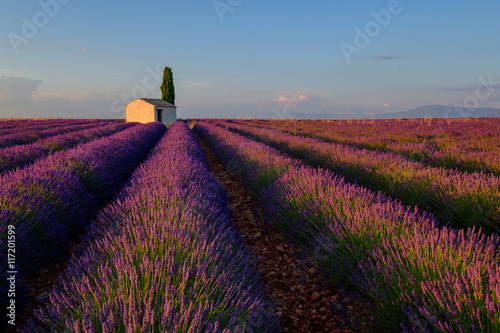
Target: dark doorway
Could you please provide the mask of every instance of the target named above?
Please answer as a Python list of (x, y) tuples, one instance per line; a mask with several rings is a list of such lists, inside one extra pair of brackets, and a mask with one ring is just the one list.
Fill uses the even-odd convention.
[(164, 110), (158, 110), (157, 108), (156, 113), (156, 121), (158, 122), (162, 122), (162, 111)]

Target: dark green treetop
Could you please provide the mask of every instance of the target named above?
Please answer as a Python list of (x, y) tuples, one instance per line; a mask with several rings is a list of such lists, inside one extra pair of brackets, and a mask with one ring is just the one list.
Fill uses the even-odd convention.
[(165, 67), (163, 74), (163, 81), (161, 87), (162, 96), (162, 100), (166, 101), (171, 104), (175, 105), (175, 95), (172, 71), (170, 67)]

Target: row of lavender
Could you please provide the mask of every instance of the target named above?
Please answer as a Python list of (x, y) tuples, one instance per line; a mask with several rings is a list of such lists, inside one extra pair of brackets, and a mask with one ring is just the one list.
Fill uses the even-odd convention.
[(418, 332), (430, 330), (445, 332), (492, 332), (500, 330), (500, 262), (498, 254), (500, 239), (495, 235), (487, 237), (473, 229), (458, 231), (438, 226), (433, 217), (410, 209), (382, 195), (345, 182), (343, 178), (323, 169), (310, 167), (270, 147), (211, 124), (197, 123), (194, 129), (235, 172), (242, 176), (246, 184), (260, 199), (269, 222), (279, 228), (305, 252), (306, 260), (334, 284), (344, 283), (372, 302), (380, 330)]
[(53, 136), (80, 130), (87, 129), (100, 126), (104, 126), (110, 123), (108, 122), (95, 122), (87, 123), (80, 124), (69, 124), (71, 125), (61, 124), (50, 129), (32, 130), (24, 130), (21, 128), (17, 129), (14, 133), (0, 136), (0, 148), (4, 148), (13, 146), (18, 145), (23, 145), (35, 142), (38, 140), (46, 138)]
[(0, 118), (0, 131), (18, 128), (18, 127), (37, 126), (41, 124), (45, 124), (56, 123), (66, 121), (66, 119), (37, 120), (33, 119), (10, 119)]
[(184, 123), (176, 123), (170, 128), (113, 203), (106, 208), (92, 225), (83, 252), (73, 257), (67, 274), (50, 295), (51, 303), (37, 312), (37, 319), (25, 328), (24, 332), (173, 332), (277, 332), (278, 328), (271, 306), (264, 296), (264, 289), (255, 271), (256, 267), (239, 234), (231, 224), (225, 193), (209, 171), (205, 157), (191, 130)]
[(54, 153), (60, 151), (72, 148), (80, 144), (86, 143), (93, 140), (113, 134), (136, 125), (138, 123), (120, 123), (112, 122), (108, 125), (104, 126), (99, 126), (54, 136), (39, 140), (33, 143), (25, 145), (19, 145), (0, 149), (0, 173), (32, 163), (38, 159)]
[(347, 181), (363, 185), (374, 191), (381, 191), (404, 204), (421, 208), (433, 213), (443, 225), (448, 225), (455, 228), (462, 228), (479, 226), (489, 233), (500, 233), (500, 178), (490, 175), (479, 173), (468, 174), (455, 171), (429, 167), (421, 163), (410, 161), (400, 156), (383, 152), (371, 151), (338, 144), (329, 143), (313, 138), (307, 138), (263, 128), (225, 122), (215, 121), (214, 123), (268, 144), (293, 156), (301, 159), (312, 165), (323, 167), (342, 175)]
[(73, 119), (55, 119), (57, 120), (34, 121), (26, 120), (14, 122), (11, 126), (5, 127), (0, 127), (0, 137), (14, 133), (18, 132), (39, 131), (47, 130), (53, 128), (73, 125), (92, 124), (96, 124), (106, 122), (110, 122), (109, 120), (105, 120), (89, 119), (90, 120), (80, 119), (77, 120)]
[(319, 134), (325, 130), (332, 140), (341, 140), (344, 144), (356, 145), (361, 148), (374, 149), (384, 149), (389, 145), (401, 142), (424, 144), (430, 149), (443, 149), (455, 145), (481, 151), (497, 150), (500, 139), (500, 118), (462, 118), (440, 119), (427, 119), (348, 120), (250, 120), (242, 121), (257, 124), (261, 126), (271, 126), (277, 128), (293, 130), (302, 135), (311, 134)]
[(318, 138), (331, 142), (349, 145), (359, 148), (389, 152), (404, 156), (409, 159), (436, 167), (441, 167), (469, 172), (478, 172), (483, 171), (500, 176), (500, 119), (435, 119), (431, 120), (419, 119), (415, 120), (329, 121), (316, 121), (312, 120), (302, 121), (267, 121), (257, 120), (240, 122), (261, 127), (276, 129), (306, 136)]
[(115, 122), (118, 120), (104, 119), (60, 119), (40, 120), (24, 119), (22, 120), (0, 121), (0, 135), (10, 134), (20, 130), (22, 131), (35, 130), (41, 130), (48, 129), (60, 126), (97, 123), (106, 122)]
[[(22, 290), (21, 281), (24, 275), (34, 272), (45, 265), (53, 263), (59, 259), (69, 241), (76, 238), (88, 225), (91, 219), (102, 205), (116, 194), (130, 174), (143, 160), (149, 151), (165, 131), (165, 126), (159, 123), (138, 125), (108, 137), (96, 140), (69, 150), (56, 153), (25, 168), (3, 175), (0, 179), (0, 253), (7, 253), (7, 239), (8, 229), (15, 228), (16, 258), (19, 287), (16, 294), (17, 311), (21, 312), (22, 306), (26, 304), (26, 294)], [(1, 255), (0, 303), (2, 307), (6, 306), (8, 285), (5, 275), (7, 271), (7, 255)]]

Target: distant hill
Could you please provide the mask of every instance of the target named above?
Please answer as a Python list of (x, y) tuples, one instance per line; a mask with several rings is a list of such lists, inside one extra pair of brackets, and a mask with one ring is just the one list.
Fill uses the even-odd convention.
[(399, 112), (383, 113), (372, 116), (375, 118), (417, 118), (430, 117), (434, 118), (449, 117), (500, 117), (500, 109), (488, 108), (480, 108), (470, 111), (464, 108), (450, 106), (432, 105), (417, 107), (404, 112)]

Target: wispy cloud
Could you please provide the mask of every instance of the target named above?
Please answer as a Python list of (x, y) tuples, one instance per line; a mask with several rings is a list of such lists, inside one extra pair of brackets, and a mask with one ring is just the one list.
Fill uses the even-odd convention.
[(98, 94), (87, 92), (68, 93), (60, 92), (53, 92), (49, 93), (37, 94), (33, 99), (37, 101), (63, 100), (74, 101), (79, 101), (90, 100), (94, 98)]
[[(444, 87), (438, 90), (438, 91), (443, 92), (474, 92), (474, 90), (479, 86), (475, 85), (477, 86), (452, 86)], [(492, 82), (494, 83), (484, 84), (483, 87), (489, 87), (495, 89), (499, 89), (500, 87), (500, 83), (498, 82)]]
[(85, 48), (82, 48), (78, 50), (78, 52), (79, 54), (86, 53), (89, 51)]
[(18, 72), (13, 70), (2, 68), (0, 68), (0, 72), (6, 72), (11, 73), (17, 75), (22, 75)]
[(282, 95), (277, 98), (276, 101), (282, 103), (293, 102), (297, 101), (297, 98), (287, 94), (283, 95)]
[[(37, 116), (56, 117), (70, 117), (72, 116), (80, 118), (124, 118), (124, 113), (114, 113), (109, 107), (110, 103), (116, 98), (120, 98), (119, 95), (108, 94), (104, 93), (82, 92), (69, 93), (63, 92), (34, 92), (32, 98), (3, 101), (0, 95), (0, 117), (33, 117)], [(0, 92), (4, 90), (0, 86)]]
[(318, 101), (322, 99), (321, 98), (317, 96), (309, 96), (304, 94), (300, 94), (297, 96), (295, 96), (287, 94), (282, 94), (284, 95), (281, 95), (275, 99), (276, 102), (285, 103), (297, 103), (301, 101), (314, 100)]
[(6, 76), (0, 76), (0, 101), (4, 102), (23, 103), (31, 99), (33, 94), (38, 88), (42, 81), (40, 80), (34, 80), (22, 77)]
[(290, 110), (290, 112), (296, 111), (305, 112), (316, 109), (322, 106), (323, 101), (321, 97), (317, 96), (312, 96), (303, 94), (293, 95), (287, 94), (283, 94), (274, 99), (274, 103), (278, 109), (283, 109)]
[(376, 60), (390, 60), (397, 59), (397, 57), (392, 55), (379, 55), (372, 57)]
[(206, 87), (212, 85), (212, 82), (208, 81), (204, 81), (196, 82), (187, 81), (187, 83), (181, 87), (187, 88), (194, 87)]

